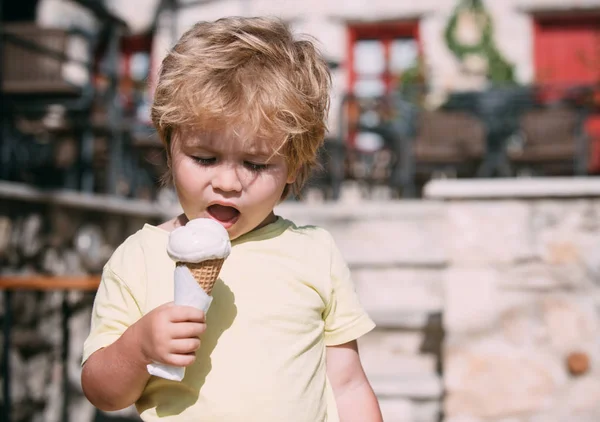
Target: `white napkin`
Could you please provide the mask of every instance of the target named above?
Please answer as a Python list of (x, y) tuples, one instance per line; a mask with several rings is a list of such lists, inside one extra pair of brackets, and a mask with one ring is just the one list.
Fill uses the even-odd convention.
[[(195, 308), (203, 310), (206, 315), (213, 298), (205, 292), (198, 284), (187, 267), (183, 265), (179, 265), (175, 267), (174, 276), (174, 303), (177, 305), (191, 306)], [(185, 374), (185, 367), (177, 367), (159, 363), (153, 363), (146, 366), (149, 374), (170, 380), (181, 381)]]

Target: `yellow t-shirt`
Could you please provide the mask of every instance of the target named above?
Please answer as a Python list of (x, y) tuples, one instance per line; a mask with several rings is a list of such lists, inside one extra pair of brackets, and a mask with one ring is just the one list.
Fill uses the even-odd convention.
[[(279, 218), (274, 223), (232, 241), (232, 252), (225, 262), (213, 291), (213, 301), (207, 315), (207, 326), (195, 363), (187, 369), (182, 383), (151, 377), (136, 406), (143, 420), (222, 422), (299, 422), (338, 421), (336, 406), (326, 375), (325, 346), (342, 344), (356, 339), (374, 328), (374, 324), (360, 306), (347, 266), (329, 234), (318, 227), (297, 227), (290, 221)], [(175, 265), (166, 252), (168, 232), (146, 224), (143, 229), (128, 238), (115, 252), (104, 268), (102, 279), (94, 304), (90, 334), (84, 345), (83, 362), (95, 351), (112, 343), (134, 322), (157, 306), (173, 300), (174, 288), (173, 272)]]

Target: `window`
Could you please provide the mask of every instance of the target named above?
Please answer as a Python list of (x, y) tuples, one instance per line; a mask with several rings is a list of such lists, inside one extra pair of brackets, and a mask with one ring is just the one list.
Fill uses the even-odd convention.
[(418, 32), (418, 22), (413, 21), (409, 22), (364, 24), (349, 25), (349, 43), (348, 52), (349, 76), (348, 91), (359, 97), (381, 96), (392, 91), (401, 77), (402, 72), (416, 65), (419, 53)]

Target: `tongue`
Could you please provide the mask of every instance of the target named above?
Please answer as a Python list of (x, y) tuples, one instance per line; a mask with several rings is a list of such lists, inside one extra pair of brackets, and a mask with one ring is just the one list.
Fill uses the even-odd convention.
[(238, 210), (232, 207), (220, 205), (211, 205), (208, 210), (212, 217), (219, 221), (225, 222), (233, 219), (239, 214)]

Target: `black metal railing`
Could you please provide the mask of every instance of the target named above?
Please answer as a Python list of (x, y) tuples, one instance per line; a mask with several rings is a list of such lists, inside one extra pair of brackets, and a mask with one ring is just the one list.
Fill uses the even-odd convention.
[[(33, 137), (20, 130), (18, 122), (28, 119), (44, 121), (38, 117), (47, 112), (50, 107), (60, 107), (65, 117), (71, 137), (76, 140), (76, 152), (77, 158), (69, 168), (63, 186), (89, 192), (94, 190), (95, 174), (92, 168), (94, 157), (94, 138), (92, 118), (93, 108), (101, 104), (108, 114), (106, 131), (110, 134), (108, 169), (105, 182), (108, 192), (115, 194), (122, 146), (121, 113), (118, 100), (119, 70), (119, 43), (126, 26), (122, 20), (111, 14), (98, 2), (83, 0), (75, 0), (94, 14), (100, 23), (99, 28), (94, 31), (74, 27), (68, 30), (39, 27), (35, 22), (17, 23), (7, 23), (0, 28), (1, 41), (0, 58), (2, 69), (0, 82), (3, 112), (0, 120), (2, 135), (0, 142), (0, 178), (6, 180), (23, 181), (24, 176), (32, 167), (50, 166), (56, 158), (54, 154), (46, 154), (46, 162), (40, 163), (39, 152), (35, 151), (42, 143), (47, 151), (55, 146), (56, 142), (48, 142), (54, 131), (65, 135), (65, 127), (47, 127), (43, 130), (38, 129)], [(75, 39), (85, 42), (86, 50), (83, 57), (74, 57), (68, 50), (69, 41)], [(103, 92), (95, 85), (97, 75), (103, 77), (107, 82)], [(75, 80), (65, 74), (68, 65), (69, 69), (77, 68)]]
[(69, 422), (69, 399), (70, 395), (68, 367), (70, 338), (69, 321), (72, 310), (68, 300), (68, 292), (74, 290), (88, 292), (93, 292), (97, 289), (99, 282), (99, 277), (90, 276), (78, 277), (23, 276), (1, 276), (0, 281), (0, 289), (3, 293), (4, 299), (3, 334), (3, 349), (1, 366), (2, 370), (2, 389), (3, 393), (2, 414), (2, 420), (6, 422), (12, 421), (12, 398), (11, 385), (12, 381), (10, 359), (10, 354), (12, 346), (12, 332), (14, 327), (13, 308), (13, 295), (17, 292), (29, 291), (42, 292), (48, 292), (59, 291), (63, 292), (61, 311), (61, 348), (60, 353), (62, 365), (62, 376), (61, 380), (62, 386), (61, 421)]
[(600, 141), (591, 139), (585, 128), (588, 119), (600, 117), (600, 106), (593, 101), (600, 90), (597, 86), (571, 84), (555, 85), (497, 86), (480, 91), (451, 93), (443, 104), (434, 109), (424, 108), (422, 100), (428, 93), (421, 87), (381, 97), (363, 98), (348, 94), (343, 98), (338, 119), (337, 138), (330, 140), (343, 150), (342, 154), (330, 156), (326, 168), (331, 165), (331, 160), (343, 160), (344, 173), (341, 177), (388, 185), (406, 197), (417, 196), (423, 183), (439, 174), (451, 177), (511, 177), (525, 174), (550, 175), (585, 175), (589, 173), (590, 143)]

